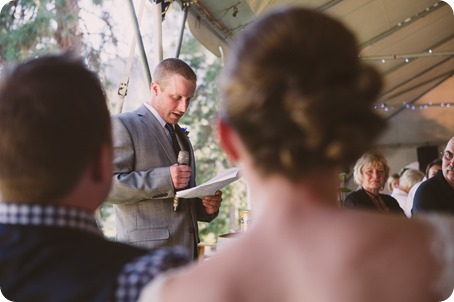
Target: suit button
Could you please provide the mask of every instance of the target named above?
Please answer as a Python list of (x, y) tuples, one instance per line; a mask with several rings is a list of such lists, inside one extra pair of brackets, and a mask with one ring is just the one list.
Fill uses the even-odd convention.
[(194, 232), (194, 228), (189, 228), (189, 230), (188, 230), (190, 234), (193, 234)]

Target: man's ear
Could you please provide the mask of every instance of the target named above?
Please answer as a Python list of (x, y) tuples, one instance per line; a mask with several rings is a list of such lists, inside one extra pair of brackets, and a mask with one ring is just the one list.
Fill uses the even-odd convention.
[(239, 139), (236, 133), (227, 122), (226, 122), (221, 118), (217, 118), (217, 125), (218, 133), (220, 140), (221, 146), (227, 154), (229, 158), (232, 162), (236, 162), (238, 159), (237, 141)]
[(158, 94), (158, 90), (160, 89), (158, 84), (156, 82), (152, 81), (151, 86), (151, 91), (154, 96), (156, 96)]

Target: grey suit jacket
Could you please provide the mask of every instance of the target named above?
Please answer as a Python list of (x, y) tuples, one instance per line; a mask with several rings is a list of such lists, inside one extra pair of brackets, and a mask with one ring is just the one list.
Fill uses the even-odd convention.
[[(122, 113), (112, 117), (114, 153), (114, 172), (112, 188), (107, 201), (114, 204), (117, 240), (145, 248), (155, 248), (179, 245), (185, 246), (193, 257), (197, 257), (198, 230), (197, 221), (212, 221), (217, 215), (207, 215), (200, 199), (181, 199), (178, 211), (173, 211), (173, 205), (174, 189), (170, 174), (170, 166), (177, 163), (177, 159), (165, 130), (149, 109), (143, 105), (134, 111)], [(189, 140), (177, 124), (175, 131), (180, 139), (184, 140), (190, 155), (190, 164), (192, 168), (190, 187), (195, 186), (195, 165), (193, 149)]]

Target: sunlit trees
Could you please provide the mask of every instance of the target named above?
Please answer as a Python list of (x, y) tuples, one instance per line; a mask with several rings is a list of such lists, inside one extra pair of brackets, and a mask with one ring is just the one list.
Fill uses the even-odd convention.
[[(118, 4), (125, 5), (124, 1), (104, 0), (14, 0), (5, 5), (0, 14), (0, 71), (6, 63), (19, 61), (46, 53), (64, 50), (70, 50), (83, 58), (90, 68), (98, 72), (109, 95), (115, 97), (118, 84), (114, 78), (123, 72), (118, 62), (125, 62), (127, 54), (123, 49), (129, 49), (133, 33), (124, 28), (131, 28), (129, 12), (117, 11), (122, 9)], [(219, 107), (217, 77), (222, 68), (222, 60), (210, 54), (186, 30), (180, 56), (194, 68), (198, 76), (198, 85), (197, 94), (180, 124), (188, 128), (190, 138), (194, 146), (197, 163), (197, 184), (206, 181), (231, 165), (221, 150), (214, 126)], [(219, 215), (211, 224), (201, 223), (200, 227), (202, 240), (213, 243), (217, 236), (236, 228), (237, 209), (246, 207), (246, 190), (243, 182), (238, 181), (223, 190), (224, 202)], [(177, 35), (181, 18), (178, 14), (179, 10), (175, 8), (173, 17), (168, 16), (164, 22), (166, 27), (174, 31), (167, 34), (164, 39), (170, 40)], [(150, 29), (147, 23), (142, 28), (146, 48), (150, 38)], [(112, 215), (112, 206), (106, 205), (101, 212), (104, 219)], [(125, 102), (142, 102), (146, 99), (132, 100), (128, 94)], [(174, 48), (164, 52), (174, 54)], [(151, 51), (147, 48), (148, 55), (152, 57)], [(176, 41), (169, 46), (175, 48)], [(127, 31), (131, 35), (124, 35)], [(110, 231), (109, 236), (114, 235)]]
[[(81, 8), (78, 0), (14, 0), (6, 4), (1, 11), (0, 16), (0, 65), (11, 62), (19, 61), (45, 53), (54, 52), (64, 50), (69, 50), (82, 57), (91, 68), (102, 72), (100, 54), (106, 44), (115, 45), (116, 41), (114, 34), (110, 29), (110, 19), (108, 11), (102, 7), (102, 0), (93, 0), (90, 4), (90, 8), (85, 10)], [(84, 16), (90, 14), (94, 9), (103, 11), (97, 14), (99, 20), (105, 24), (103, 32), (91, 32), (87, 26)], [(93, 35), (98, 35), (94, 40)]]

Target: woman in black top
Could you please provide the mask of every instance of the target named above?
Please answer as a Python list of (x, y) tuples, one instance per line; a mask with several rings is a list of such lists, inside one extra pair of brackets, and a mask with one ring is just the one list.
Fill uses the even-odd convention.
[(355, 182), (361, 187), (356, 191), (352, 192), (347, 195), (343, 203), (344, 207), (349, 208), (367, 209), (387, 213), (398, 213), (404, 215), (403, 211), (400, 207), (396, 199), (386, 194), (381, 194), (379, 193), (384, 187), (389, 174), (389, 167), (386, 160), (383, 155), (377, 152), (367, 152), (356, 163), (354, 169), (354, 176)]

